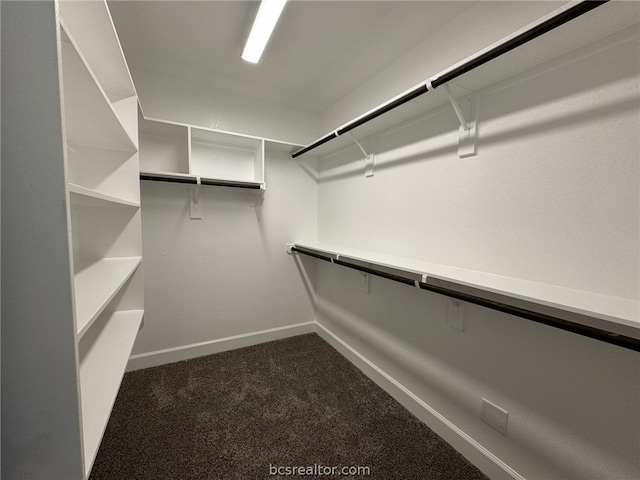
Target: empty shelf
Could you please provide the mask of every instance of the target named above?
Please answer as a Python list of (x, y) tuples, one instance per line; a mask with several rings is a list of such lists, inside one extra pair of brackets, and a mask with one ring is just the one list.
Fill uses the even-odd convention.
[[(635, 339), (634, 344), (640, 339), (640, 304), (638, 300), (616, 297), (564, 287), (494, 274), (388, 255), (364, 251), (357, 249), (319, 243), (296, 243), (292, 247), (301, 249), (299, 253), (316, 254), (323, 259), (329, 259), (341, 265), (356, 268), (371, 269), (374, 275), (378, 270), (383, 276), (410, 284), (417, 282), (416, 286), (437, 292), (441, 288), (431, 284), (432, 279), (472, 288), (476, 296), (486, 296), (486, 307), (496, 300), (490, 295), (498, 295), (502, 303), (507, 309), (513, 307), (514, 312), (522, 308), (521, 302), (526, 302), (524, 309), (534, 310), (530, 307), (542, 307), (542, 316), (548, 316), (547, 312), (551, 309), (552, 315), (559, 315), (564, 312), (585, 317), (579, 320), (580, 325), (585, 326), (583, 333), (592, 328), (600, 330), (614, 343), (623, 336)], [(540, 321), (570, 331), (580, 330), (574, 318), (567, 322), (561, 316), (555, 325), (553, 321)], [(598, 339), (598, 331), (593, 335), (586, 335)], [(482, 304), (482, 300), (474, 303)]]
[(71, 183), (69, 185), (69, 191), (71, 195), (72, 202), (76, 205), (98, 207), (119, 206), (130, 207), (140, 207), (140, 203), (131, 201), (111, 195), (107, 194), (85, 187)]
[(77, 332), (78, 337), (82, 337), (105, 308), (135, 271), (141, 262), (141, 257), (126, 257), (124, 258), (109, 258), (100, 260), (77, 272), (74, 279), (75, 287)]
[(143, 317), (143, 310), (118, 311), (102, 318), (91, 332), (84, 337), (80, 343), (80, 368), (83, 434), (85, 459), (85, 471), (89, 473), (110, 415), (135, 339)]

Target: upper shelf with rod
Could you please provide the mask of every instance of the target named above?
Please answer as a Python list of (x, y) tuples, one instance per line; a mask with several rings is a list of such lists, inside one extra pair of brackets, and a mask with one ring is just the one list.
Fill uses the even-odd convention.
[(140, 115), (139, 119), (140, 131), (140, 179), (177, 183), (197, 184), (249, 189), (263, 191), (265, 187), (264, 180), (264, 168), (265, 140), (263, 139), (216, 131), (200, 127), (146, 118)]
[[(355, 145), (353, 136), (347, 134), (357, 130), (359, 139), (375, 134), (445, 103), (451, 101), (464, 131), (469, 128), (470, 122), (459, 109), (454, 97), (461, 92), (475, 91), (521, 71), (557, 57), (597, 39), (607, 36), (637, 21), (637, 9), (633, 2), (610, 2), (605, 1), (593, 1), (571, 2), (469, 57), (459, 62), (350, 121), (306, 146), (293, 152), (292, 159), (311, 152), (321, 157), (350, 145)], [(438, 95), (423, 97), (426, 93), (439, 88), (446, 91), (446, 96)], [(595, 13), (584, 15), (599, 7), (596, 20), (592, 17)], [(453, 79), (458, 83), (451, 90), (448, 85)], [(549, 33), (561, 26), (561, 32)], [(516, 49), (518, 54), (504, 55)], [(478, 68), (490, 62), (490, 67)], [(420, 97), (421, 101), (412, 101)]]
[(286, 245), (287, 254), (298, 253), (362, 272), (381, 277), (459, 300), (471, 303), (592, 338), (636, 351), (640, 351), (640, 304), (637, 299), (622, 298), (532, 281), (406, 258), (371, 252), (358, 249), (315, 242), (296, 243)]

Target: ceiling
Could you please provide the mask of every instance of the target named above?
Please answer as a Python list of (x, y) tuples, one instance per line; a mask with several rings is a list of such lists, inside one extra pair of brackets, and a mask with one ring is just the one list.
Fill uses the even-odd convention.
[(205, 84), (227, 91), (248, 95), (307, 111), (321, 113), (470, 6), (474, 2), (452, 1), (314, 1), (289, 0), (259, 64), (246, 63), (239, 56), (257, 9), (257, 1), (148, 1), (111, 1), (109, 5), (126, 57), (131, 68)]

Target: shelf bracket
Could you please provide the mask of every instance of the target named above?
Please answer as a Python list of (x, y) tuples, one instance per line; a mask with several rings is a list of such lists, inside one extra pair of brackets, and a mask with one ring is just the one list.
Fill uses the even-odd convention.
[(444, 85), (444, 89), (452, 105), (460, 124), (459, 131), (458, 157), (463, 158), (476, 155), (476, 122), (475, 117), (477, 113), (473, 108), (472, 95), (468, 95), (463, 98), (460, 103), (455, 99), (448, 83)]
[(250, 207), (254, 208), (257, 207), (262, 206), (264, 203), (264, 194), (266, 189), (265, 186), (264, 182), (263, 182), (260, 189), (253, 196), (250, 203)]
[(352, 132), (347, 132), (350, 134), (354, 141), (360, 149), (365, 157), (365, 177), (370, 177), (374, 176), (374, 154), (368, 154), (360, 143), (353, 134)]
[(200, 176), (196, 176), (196, 185), (192, 187), (192, 195), (190, 209), (190, 219), (202, 219), (202, 213), (200, 200), (201, 180)]
[(465, 130), (465, 131), (469, 129), (469, 126), (457, 101), (454, 97), (449, 84), (444, 84), (445, 91), (452, 105), (458, 119), (461, 125), (461, 128)]

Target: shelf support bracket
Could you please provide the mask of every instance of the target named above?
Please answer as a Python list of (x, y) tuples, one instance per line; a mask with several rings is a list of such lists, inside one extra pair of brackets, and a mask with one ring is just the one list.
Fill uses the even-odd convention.
[(370, 177), (374, 176), (374, 154), (368, 154), (360, 143), (353, 134), (352, 132), (348, 132), (351, 136), (356, 144), (362, 152), (365, 157), (365, 177)]
[(264, 194), (266, 189), (263, 181), (260, 188), (257, 193), (255, 193), (250, 203), (250, 207), (254, 208), (260, 206), (264, 205)]
[(190, 219), (202, 219), (202, 213), (200, 200), (201, 180), (200, 176), (196, 176), (196, 185), (192, 187), (192, 195), (190, 209)]
[(467, 131), (469, 128), (469, 126), (456, 99), (454, 97), (450, 87), (448, 84), (444, 84), (445, 91), (450, 101), (463, 130)]
[[(444, 85), (444, 89), (450, 101), (460, 123), (459, 134), (458, 157), (463, 158), (476, 155), (476, 121), (477, 111), (474, 111), (474, 106), (472, 100), (472, 95), (468, 95), (462, 99), (460, 103), (455, 99), (448, 83)], [(470, 119), (468, 121), (466, 117)]]

